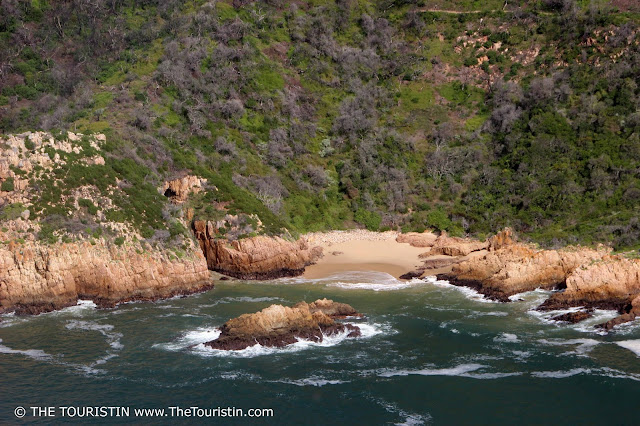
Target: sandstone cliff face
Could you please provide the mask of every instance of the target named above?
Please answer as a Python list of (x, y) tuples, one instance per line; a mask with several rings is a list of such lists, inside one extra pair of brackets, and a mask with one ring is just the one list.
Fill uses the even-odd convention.
[(213, 287), (204, 257), (195, 248), (184, 259), (172, 258), (162, 252), (139, 253), (135, 248), (108, 247), (100, 243), (93, 245), (87, 242), (72, 243), (47, 246), (36, 243), (12, 244), (0, 248), (0, 313), (12, 311), (35, 314), (74, 305), (78, 299), (92, 299), (99, 307), (108, 307), (125, 300), (149, 300), (200, 291)]
[(452, 273), (441, 278), (450, 280), (453, 284), (469, 286), (486, 295), (497, 300), (507, 301), (510, 295), (539, 288), (545, 288), (549, 289), (564, 287), (566, 280), (573, 271), (580, 266), (602, 258), (610, 251), (605, 249), (597, 250), (586, 248), (568, 248), (560, 250), (537, 250), (525, 245), (512, 242), (510, 235), (503, 235), (489, 240), (488, 248), (491, 250), (486, 255), (467, 260), (453, 266)]
[(222, 239), (216, 239), (216, 230), (213, 222), (197, 221), (194, 224), (194, 231), (206, 258), (209, 269), (234, 277), (244, 279), (269, 279), (302, 275), (305, 267), (316, 261), (322, 254), (322, 249), (318, 247), (310, 247), (306, 240), (302, 239), (292, 243), (279, 237), (271, 237), (261, 236), (243, 239), (230, 242)]
[(183, 203), (186, 201), (191, 193), (198, 193), (202, 191), (204, 184), (206, 184), (206, 179), (202, 179), (196, 176), (190, 175), (181, 178), (165, 182), (161, 189), (160, 188), (161, 193), (170, 198), (173, 202), (178, 204)]
[(294, 343), (301, 338), (318, 342), (323, 340), (323, 336), (349, 331), (348, 337), (356, 337), (360, 335), (360, 328), (347, 324), (336, 323), (333, 319), (351, 315), (359, 315), (351, 306), (324, 299), (309, 304), (301, 302), (292, 307), (273, 305), (253, 314), (245, 314), (228, 321), (220, 328), (222, 334), (215, 340), (204, 344), (214, 349), (235, 350), (240, 350), (258, 343), (264, 346), (279, 347)]

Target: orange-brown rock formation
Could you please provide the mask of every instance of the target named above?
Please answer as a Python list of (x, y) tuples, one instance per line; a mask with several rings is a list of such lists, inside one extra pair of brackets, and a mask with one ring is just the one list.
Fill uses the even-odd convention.
[(451, 274), (439, 275), (439, 278), (448, 280), (453, 284), (471, 287), (491, 298), (502, 301), (508, 301), (509, 296), (515, 294), (540, 288), (551, 289), (564, 287), (566, 281), (570, 274), (580, 266), (602, 258), (610, 251), (606, 249), (595, 250), (590, 248), (570, 247), (560, 250), (538, 250), (526, 245), (512, 242), (510, 232), (495, 237), (489, 240), (487, 246), (490, 250), (487, 254), (467, 260), (453, 266)]
[(401, 234), (396, 237), (396, 241), (400, 243), (407, 243), (415, 247), (432, 247), (437, 239), (436, 235), (428, 231), (423, 233), (409, 232), (410, 233)]
[(292, 242), (279, 237), (273, 237), (261, 236), (243, 239), (230, 242), (226, 240), (217, 238), (217, 230), (212, 222), (196, 221), (194, 225), (194, 231), (206, 258), (209, 269), (234, 277), (244, 279), (272, 279), (282, 277), (298, 276), (304, 272), (305, 267), (315, 262), (322, 254), (322, 247), (310, 247), (305, 238)]
[(188, 175), (181, 178), (165, 182), (161, 190), (162, 193), (176, 203), (182, 203), (186, 201), (191, 193), (199, 193), (204, 188), (202, 188), (206, 180), (192, 175)]
[(93, 245), (88, 242), (79, 242), (49, 246), (36, 243), (13, 244), (0, 248), (0, 312), (12, 311), (35, 314), (53, 310), (76, 304), (78, 299), (92, 299), (99, 307), (108, 307), (125, 300), (149, 300), (200, 291), (213, 287), (204, 257), (195, 249), (182, 259), (170, 258), (166, 252), (139, 252), (134, 248), (107, 246), (100, 243)]
[(450, 256), (466, 256), (472, 252), (486, 249), (489, 243), (476, 240), (463, 238), (451, 237), (444, 231), (438, 237), (431, 248), (429, 254), (434, 255), (438, 255), (438, 254)]
[(253, 314), (245, 314), (228, 321), (220, 328), (222, 334), (215, 340), (204, 344), (214, 349), (233, 350), (240, 350), (256, 344), (271, 347), (281, 347), (297, 342), (299, 338), (320, 342), (325, 336), (345, 332), (349, 332), (348, 337), (356, 337), (360, 335), (360, 331), (358, 327), (348, 324), (337, 323), (333, 318), (339, 318), (349, 315), (359, 315), (351, 306), (323, 299), (309, 304), (301, 302), (292, 307), (287, 307), (280, 305), (273, 305)]
[(640, 259), (628, 259), (621, 256), (607, 256), (597, 262), (587, 263), (576, 269), (566, 280), (566, 288), (563, 292), (554, 294), (542, 305), (540, 309), (556, 309), (571, 306), (580, 306), (616, 309), (623, 315), (602, 325), (605, 329), (609, 329), (618, 324), (633, 320), (640, 312)]

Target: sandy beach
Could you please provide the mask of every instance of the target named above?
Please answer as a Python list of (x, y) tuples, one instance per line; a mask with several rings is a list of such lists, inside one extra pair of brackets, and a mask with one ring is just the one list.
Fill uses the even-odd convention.
[(312, 279), (323, 278), (339, 272), (352, 271), (374, 271), (385, 272), (397, 278), (401, 275), (414, 270), (421, 266), (424, 259), (419, 258), (420, 254), (426, 252), (428, 248), (414, 247), (406, 243), (400, 243), (396, 241), (398, 233), (392, 231), (379, 233), (363, 230), (351, 230), (349, 231), (333, 231), (325, 233), (313, 233), (305, 235), (311, 245), (320, 245), (323, 249), (324, 255), (317, 263), (306, 268), (304, 277)]

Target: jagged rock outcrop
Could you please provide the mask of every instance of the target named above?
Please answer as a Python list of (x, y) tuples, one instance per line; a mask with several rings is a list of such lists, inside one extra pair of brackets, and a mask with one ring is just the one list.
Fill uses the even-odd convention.
[(17, 244), (13, 243), (0, 247), (0, 312), (11, 312), (34, 314), (58, 309), (76, 304), (78, 299), (91, 299), (100, 307), (110, 307), (119, 302), (131, 300), (149, 300), (202, 291), (213, 287), (204, 257), (195, 247), (182, 259), (160, 251), (143, 252), (135, 247), (130, 248), (107, 246), (100, 242), (92, 245), (88, 241), (48, 246), (37, 243)]
[(640, 296), (635, 296), (632, 300), (630, 304), (626, 305), (619, 309), (620, 315), (604, 323), (598, 325), (598, 327), (608, 331), (612, 329), (616, 326), (625, 323), (633, 321), (640, 315)]
[(579, 247), (570, 247), (560, 250), (538, 250), (526, 245), (509, 242), (504, 236), (496, 239), (489, 240), (487, 247), (492, 249), (487, 254), (463, 261), (453, 266), (451, 273), (439, 275), (438, 279), (445, 279), (456, 285), (468, 286), (493, 299), (507, 302), (510, 295), (539, 288), (551, 289), (564, 287), (568, 276), (580, 266), (600, 259), (610, 251), (604, 248), (597, 250)]
[(206, 258), (209, 269), (227, 275), (238, 278), (255, 280), (297, 276), (301, 275), (307, 266), (313, 263), (322, 256), (322, 247), (311, 247), (305, 239), (292, 242), (279, 237), (260, 236), (233, 241), (217, 238), (217, 230), (212, 222), (196, 221), (193, 226), (196, 237)]
[(425, 270), (445, 268), (453, 265), (459, 263), (460, 259), (453, 257), (435, 257), (426, 259), (423, 263), (423, 267)]
[(360, 337), (360, 329), (355, 325), (338, 323), (333, 319), (359, 314), (349, 305), (334, 302), (326, 299), (321, 299), (309, 304), (301, 302), (292, 307), (273, 305), (259, 312), (251, 314), (245, 314), (228, 321), (220, 328), (221, 332), (220, 336), (215, 340), (205, 343), (205, 345), (214, 349), (231, 350), (240, 350), (258, 344), (269, 347), (282, 347), (297, 342), (300, 338), (317, 342), (321, 342), (325, 336), (348, 332), (347, 337)]
[(486, 249), (488, 246), (488, 242), (484, 242), (470, 239), (454, 237), (450, 237), (444, 230), (436, 240), (428, 253), (432, 255), (461, 256), (466, 256), (473, 252)]
[(400, 234), (396, 237), (396, 241), (400, 243), (407, 243), (414, 247), (432, 247), (437, 239), (437, 235), (427, 231), (423, 233), (412, 232)]
[(583, 265), (575, 270), (566, 280), (566, 288), (563, 292), (552, 295), (548, 300), (544, 302), (540, 309), (559, 309), (574, 306), (582, 306), (612, 309), (618, 310), (622, 315), (602, 325), (605, 329), (609, 329), (618, 324), (633, 320), (640, 312), (640, 259), (628, 259), (621, 256), (606, 256), (598, 261)]
[(198, 193), (202, 191), (203, 187), (206, 183), (206, 179), (191, 175), (188, 175), (181, 178), (165, 182), (164, 183), (161, 189), (161, 193), (170, 198), (173, 202), (178, 204), (183, 203), (186, 201), (191, 193)]

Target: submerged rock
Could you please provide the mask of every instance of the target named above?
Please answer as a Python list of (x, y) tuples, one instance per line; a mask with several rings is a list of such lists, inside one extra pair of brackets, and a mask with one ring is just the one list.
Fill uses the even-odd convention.
[(361, 335), (360, 329), (353, 325), (336, 322), (335, 319), (351, 316), (361, 316), (350, 305), (334, 302), (325, 298), (308, 304), (301, 302), (292, 307), (273, 305), (259, 312), (251, 314), (244, 314), (228, 321), (220, 328), (221, 334), (216, 340), (205, 343), (205, 345), (214, 349), (229, 350), (240, 350), (258, 344), (269, 347), (282, 347), (297, 342), (300, 338), (317, 342), (321, 342), (325, 336), (329, 336), (347, 332), (347, 337), (357, 337)]
[(571, 312), (553, 317), (552, 320), (562, 322), (567, 322), (572, 324), (580, 322), (589, 318), (593, 316), (593, 308), (588, 310), (584, 310), (573, 312)]

